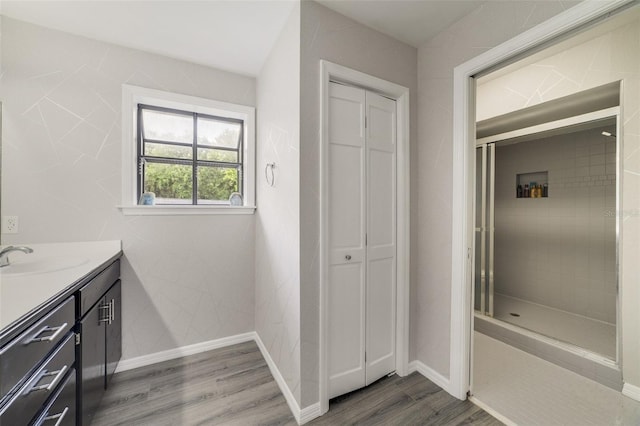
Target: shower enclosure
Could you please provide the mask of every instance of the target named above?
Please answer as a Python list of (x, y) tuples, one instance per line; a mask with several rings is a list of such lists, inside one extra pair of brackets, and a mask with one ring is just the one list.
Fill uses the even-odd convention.
[(617, 115), (609, 115), (585, 121), (573, 120), (571, 125), (548, 126), (544, 129), (526, 129), (500, 136), (479, 139), (476, 146), (475, 229), (475, 262), (474, 305), (477, 318), (508, 323), (510, 331), (518, 327), (526, 333), (536, 335), (565, 347), (574, 348), (609, 366), (615, 365), (617, 358), (617, 309), (618, 255), (617, 250), (618, 172)]

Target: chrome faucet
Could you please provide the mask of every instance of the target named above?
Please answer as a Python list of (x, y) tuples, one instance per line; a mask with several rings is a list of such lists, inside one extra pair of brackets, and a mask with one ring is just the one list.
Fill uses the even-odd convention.
[(14, 251), (21, 251), (27, 254), (34, 252), (30, 247), (22, 246), (8, 246), (1, 250), (0, 251), (0, 267), (4, 267), (10, 265), (9, 261), (8, 254)]

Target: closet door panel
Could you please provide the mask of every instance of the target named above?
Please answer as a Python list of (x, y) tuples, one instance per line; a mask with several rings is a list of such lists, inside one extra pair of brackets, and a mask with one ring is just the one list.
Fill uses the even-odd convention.
[(396, 298), (395, 283), (395, 256), (390, 256), (370, 262), (368, 266), (367, 295), (367, 336), (366, 385), (370, 384), (395, 370), (395, 302)]
[(396, 102), (368, 91), (366, 98), (367, 116), (368, 120), (366, 148), (367, 156), (367, 255), (367, 269), (366, 382), (368, 384), (395, 370), (396, 284), (396, 156)]
[(365, 152), (365, 133), (364, 128), (365, 94), (364, 90), (332, 83), (330, 87), (329, 124), (329, 233), (329, 329), (328, 348), (329, 396), (333, 397), (363, 387), (365, 383), (365, 262), (366, 200), (364, 172)]
[(363, 230), (364, 226), (363, 207), (363, 193), (362, 189), (363, 183), (360, 173), (363, 168), (363, 151), (362, 147), (345, 146), (331, 143), (329, 152), (330, 158), (329, 176), (330, 186), (330, 199), (329, 220), (331, 224), (329, 238), (332, 249), (350, 248), (363, 249)]
[(368, 181), (368, 227), (367, 225), (368, 245), (371, 249), (382, 246), (395, 246), (395, 212), (396, 208), (394, 200), (395, 200), (395, 156), (390, 153), (377, 151), (373, 149), (368, 149), (368, 168), (369, 172)]
[(331, 306), (331, 313), (329, 317), (329, 323), (330, 347), (328, 363), (329, 363), (330, 397), (336, 396), (363, 387), (365, 383), (365, 363), (364, 359), (365, 345), (364, 324), (365, 320), (364, 301), (364, 270), (362, 262), (352, 264), (332, 266), (330, 274), (329, 302)]

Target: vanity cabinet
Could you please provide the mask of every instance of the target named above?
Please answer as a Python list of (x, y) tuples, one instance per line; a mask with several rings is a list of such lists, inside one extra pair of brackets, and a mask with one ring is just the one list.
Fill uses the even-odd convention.
[[(23, 307), (0, 327), (0, 426), (64, 426), (89, 425), (107, 385), (108, 379), (114, 372), (121, 355), (121, 324), (120, 241), (91, 243), (70, 243), (65, 247), (72, 256), (86, 255), (89, 261), (75, 272), (45, 273), (31, 275), (1, 276), (4, 294), (23, 294), (17, 302)], [(34, 253), (44, 252), (43, 256), (59, 256), (57, 252), (61, 245), (51, 246), (41, 245)], [(0, 306), (6, 311), (11, 308), (9, 300), (5, 296)], [(38, 300), (32, 305), (25, 304), (26, 300)]]
[(78, 357), (80, 366), (78, 369), (79, 423), (83, 425), (90, 425), (117, 364), (121, 356), (121, 307), (122, 303), (119, 264), (119, 260), (80, 290), (80, 316), (78, 326), (78, 330), (80, 334), (80, 344), (78, 348)]
[(72, 426), (76, 425), (76, 409), (77, 405), (76, 390), (76, 370), (71, 370), (66, 379), (42, 411), (41, 415), (37, 417), (33, 423), (34, 426)]
[[(2, 402), (0, 406), (0, 424), (15, 426), (31, 424), (40, 417), (44, 420), (47, 416), (40, 416), (46, 412), (42, 407), (51, 405), (75, 372), (75, 336), (71, 331), (74, 315), (72, 296), (53, 312), (37, 322), (25, 332), (0, 350), (0, 357), (2, 368)], [(59, 403), (55, 408), (61, 408), (61, 412), (66, 409), (67, 413), (59, 416), (59, 425), (75, 425), (75, 397), (73, 401), (65, 400), (62, 408)]]

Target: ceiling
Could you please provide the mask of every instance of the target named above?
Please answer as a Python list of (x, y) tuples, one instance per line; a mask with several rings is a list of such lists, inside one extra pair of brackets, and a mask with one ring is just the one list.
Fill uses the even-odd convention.
[[(74, 34), (251, 76), (258, 74), (297, 0), (143, 0), (133, 1), (111, 0), (0, 0), (0, 13), (8, 17)], [(363, 24), (417, 47), (446, 27), (479, 6), (482, 0), (319, 0), (322, 4)]]
[(480, 6), (485, 0), (315, 0), (319, 3), (376, 30), (393, 37), (414, 47), (419, 47), (438, 33)]

